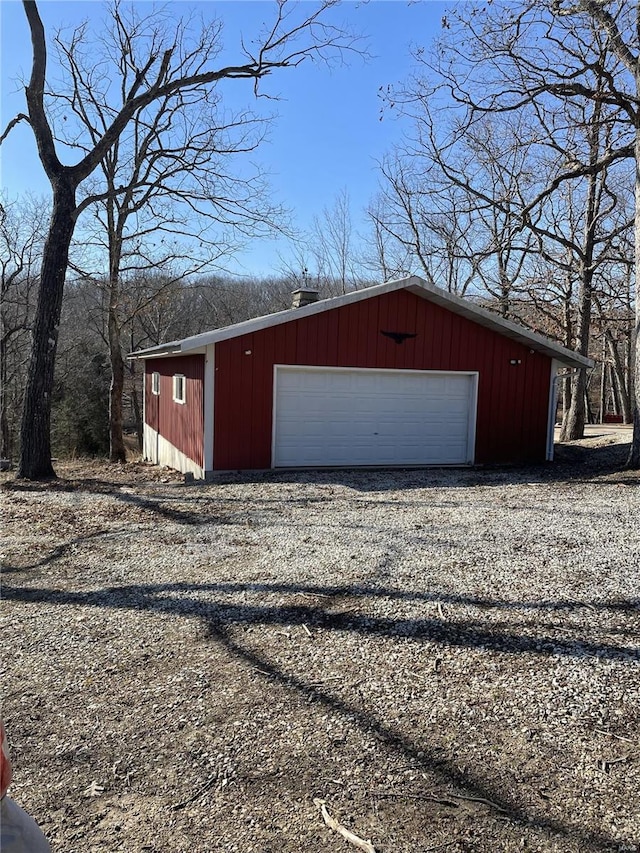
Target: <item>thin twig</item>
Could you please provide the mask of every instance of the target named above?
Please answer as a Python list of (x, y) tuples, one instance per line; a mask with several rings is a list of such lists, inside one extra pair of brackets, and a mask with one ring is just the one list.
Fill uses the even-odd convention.
[(633, 739), (623, 736), (616, 734), (612, 732), (601, 729), (595, 729), (594, 731), (597, 733), (603, 734), (623, 741), (635, 744), (636, 743)]
[(426, 681), (426, 676), (423, 675), (407, 669), (408, 670), (405, 670), (406, 674), (410, 675), (422, 681)]
[(450, 795), (455, 799), (459, 799), (464, 801), (480, 803), (491, 807), (495, 809), (504, 814), (508, 814), (507, 810), (500, 806), (494, 802), (485, 798), (479, 797), (473, 797), (462, 795), (452, 794), (454, 795)]
[(183, 808), (198, 799), (211, 788), (214, 786), (217, 780), (217, 776), (212, 776), (195, 794), (183, 801), (172, 806), (172, 810), (179, 810)]
[(610, 766), (621, 763), (625, 763), (638, 753), (631, 752), (625, 755), (610, 759), (599, 758), (597, 761), (598, 766), (605, 770)]
[(458, 808), (458, 804), (445, 798), (432, 795), (415, 793), (378, 792), (373, 792), (373, 796), (379, 798), (410, 799), (433, 802), (452, 808)]

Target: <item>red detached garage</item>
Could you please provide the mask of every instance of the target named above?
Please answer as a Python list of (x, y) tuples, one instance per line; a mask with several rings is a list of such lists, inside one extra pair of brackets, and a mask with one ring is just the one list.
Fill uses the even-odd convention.
[(552, 459), (557, 368), (591, 366), (591, 361), (469, 302), (412, 277), (305, 305), (132, 354), (145, 361), (145, 459), (202, 477), (215, 470), (329, 466), (519, 464)]

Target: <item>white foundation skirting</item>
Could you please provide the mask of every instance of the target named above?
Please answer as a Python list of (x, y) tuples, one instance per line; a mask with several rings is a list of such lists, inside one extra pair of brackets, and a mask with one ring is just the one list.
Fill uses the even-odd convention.
[(203, 468), (179, 450), (147, 424), (144, 424), (144, 459), (158, 465), (169, 467), (184, 473), (192, 473), (196, 479), (204, 479), (204, 473)]

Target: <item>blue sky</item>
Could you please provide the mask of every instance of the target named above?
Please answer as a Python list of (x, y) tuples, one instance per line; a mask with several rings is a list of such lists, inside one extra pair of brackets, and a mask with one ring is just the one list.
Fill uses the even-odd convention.
[[(445, 4), (436, 1), (372, 0), (368, 2), (344, 2), (334, 13), (335, 18), (365, 36), (372, 58), (366, 62), (355, 56), (347, 65), (332, 69), (310, 64), (280, 72), (267, 82), (266, 91), (279, 96), (279, 102), (267, 105), (279, 114), (266, 144), (252, 157), (269, 171), (274, 197), (292, 211), (293, 222), (301, 229), (309, 228), (314, 215), (331, 206), (338, 192), (347, 187), (350, 197), (355, 227), (364, 228), (363, 211), (378, 186), (376, 161), (401, 138), (401, 122), (386, 113), (382, 118), (379, 88), (402, 80), (412, 71), (411, 45), (428, 46), (439, 31)], [(21, 3), (16, 0), (0, 0), (2, 75), (1, 103), (2, 129), (16, 112), (25, 111), (24, 98), (16, 79), (21, 74), (28, 78), (30, 63), (30, 39)], [(0, 150), (1, 185), (11, 198), (24, 190), (47, 196), (48, 184), (39, 163), (28, 126), (22, 126), (13, 131)], [(172, 6), (196, 7), (206, 15), (215, 12), (225, 23), (225, 46), (234, 47), (238, 33), (256, 32), (261, 21), (270, 19), (273, 5), (267, 0), (224, 0), (220, 2), (191, 3), (184, 0), (172, 0)], [(74, 24), (85, 18), (98, 23), (103, 11), (100, 0), (67, 1), (46, 0), (38, 5), (49, 38), (60, 25)], [(249, 273), (268, 274), (283, 266), (279, 256), (287, 256), (288, 245), (278, 241), (257, 241), (231, 266)], [(248, 85), (227, 89), (232, 107), (253, 102)], [(139, 2), (140, 7), (152, 8), (150, 3)]]

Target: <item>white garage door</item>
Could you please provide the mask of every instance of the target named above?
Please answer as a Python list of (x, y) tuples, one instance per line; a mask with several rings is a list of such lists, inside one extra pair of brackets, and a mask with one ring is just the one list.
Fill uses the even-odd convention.
[(467, 373), (277, 366), (275, 371), (273, 449), (273, 467), (322, 466), (463, 464), (473, 462), (475, 426), (476, 375)]

